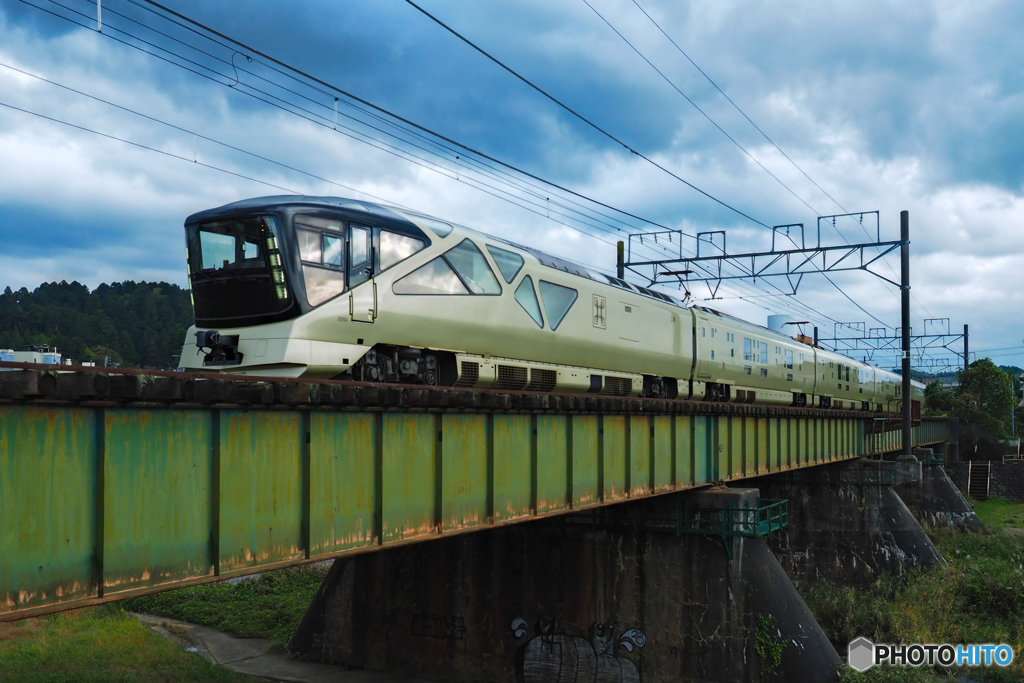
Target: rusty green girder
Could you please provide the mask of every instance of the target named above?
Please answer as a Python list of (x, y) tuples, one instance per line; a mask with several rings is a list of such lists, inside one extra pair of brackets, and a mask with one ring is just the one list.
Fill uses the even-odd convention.
[[(495, 409), (393, 406), (145, 404), (0, 401), (0, 621), (8, 620), (474, 530), (725, 481), (812, 466), (899, 448), (897, 432), (867, 434), (872, 418), (863, 415), (724, 406), (658, 413), (658, 402), (623, 401), (555, 405), (526, 410), (524, 399), (516, 410), (497, 400)], [(945, 422), (924, 423), (914, 436), (919, 445), (945, 440)]]

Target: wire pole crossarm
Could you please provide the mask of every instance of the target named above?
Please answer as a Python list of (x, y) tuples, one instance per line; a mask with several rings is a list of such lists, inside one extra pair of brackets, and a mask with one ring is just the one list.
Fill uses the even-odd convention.
[[(734, 254), (699, 255), (699, 241), (711, 243), (711, 239), (704, 238), (708, 233), (701, 233), (698, 242), (698, 256), (625, 262), (623, 266), (640, 275), (636, 268), (652, 266), (654, 270), (654, 278), (642, 275), (652, 285), (676, 281), (663, 279), (657, 269), (669, 266), (682, 266), (677, 270), (688, 270), (693, 271), (685, 275), (684, 282), (700, 282), (773, 277), (788, 277), (795, 294), (803, 275), (815, 273), (828, 273), (863, 270), (895, 286), (900, 285), (872, 270), (868, 267), (900, 247), (901, 241), (815, 247)], [(722, 271), (730, 267), (736, 274), (726, 275)], [(859, 263), (851, 262), (854, 255), (859, 255)], [(822, 260), (820, 266), (814, 263), (820, 255)], [(866, 249), (877, 249), (876, 253), (866, 253)], [(837, 258), (830, 260), (831, 254), (836, 254)], [(791, 276), (799, 276), (795, 283)]]

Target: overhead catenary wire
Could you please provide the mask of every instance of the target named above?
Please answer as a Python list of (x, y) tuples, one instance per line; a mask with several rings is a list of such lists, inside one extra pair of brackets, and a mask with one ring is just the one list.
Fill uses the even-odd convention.
[[(637, 0), (630, 0), (672, 45), (729, 103), (738, 113), (796, 169), (823, 194), (846, 214), (852, 213), (837, 200), (816, 181), (748, 116), (746, 112), (693, 60), (650, 14)], [(911, 292), (911, 297), (917, 305), (921, 306), (927, 315), (932, 315), (930, 311)], [(871, 236), (864, 225), (858, 222), (858, 226), (870, 241)], [(887, 260), (881, 260), (895, 276), (895, 269)], [(837, 234), (842, 237), (839, 227), (835, 226)]]
[[(215, 82), (219, 82), (222, 85), (227, 85), (223, 82), (219, 81), (216, 79), (211, 78), (205, 74), (201, 74), (196, 72), (195, 70), (185, 66), (183, 66), (158, 55), (155, 54), (146, 50), (141, 50), (144, 52), (151, 55), (168, 62), (169, 63), (179, 67), (184, 68), (193, 73), (195, 73)], [(54, 15), (62, 19), (69, 20), (67, 21), (72, 21), (72, 23), (79, 23), (55, 13), (49, 11), (42, 8), (37, 8)], [(141, 49), (136, 46), (126, 42), (122, 40), (117, 41), (123, 44), (127, 45), (136, 49)], [(800, 305), (803, 306), (804, 304), (798, 300), (794, 299), (795, 302)], [(273, 104), (275, 103), (269, 103), (274, 106), (278, 106), (278, 108), (282, 108), (280, 106)], [(265, 101), (258, 97), (255, 98), (259, 100), (266, 102)], [(59, 6), (64, 7), (63, 5), (59, 5), (59, 3), (54, 3)], [(538, 212), (534, 211), (532, 212), (536, 214), (540, 215)], [(285, 111), (289, 111), (289, 113), (293, 113), (286, 109), (283, 110)], [(646, 221), (652, 224), (654, 224), (654, 223), (650, 221)], [(131, 34), (125, 34), (133, 37)], [(613, 208), (614, 210), (619, 211), (618, 209), (614, 209), (614, 206)], [(725, 292), (730, 291), (728, 290), (724, 290)], [(36, 7), (37, 6), (33, 5), (31, 6)], [(489, 191), (488, 194), (492, 194)], [(577, 194), (576, 196), (582, 196)], [(27, 3), (25, 4), (30, 4), (31, 5), (31, 3)], [(456, 144), (461, 144), (459, 143), (453, 143)], [(643, 220), (647, 220), (645, 219), (640, 219)], [(659, 226), (662, 227), (666, 227), (664, 226)], [(69, 9), (67, 8), (65, 7), (65, 9)], [(160, 48), (158, 49), (162, 49), (164, 48)], [(542, 182), (546, 182), (548, 181), (544, 181)], [(252, 96), (251, 93), (250, 96)], [(202, 67), (205, 68), (207, 67)], [(360, 190), (355, 190), (358, 191)], [(573, 226), (568, 226), (571, 227)], [(577, 228), (572, 228), (575, 229)]]
[(659, 228), (670, 229), (666, 226), (605, 203), (533, 174), (523, 169), (475, 149), (355, 95), (297, 68), (287, 64), (258, 50), (225, 35), (203, 24), (152, 0), (140, 0), (147, 4), (157, 8), (177, 18), (227, 41), (277, 65), (332, 91), (358, 102), (414, 128), (516, 172), (555, 188), (586, 200), (610, 210), (614, 211)]
[(642, 59), (671, 87), (691, 105), (709, 122), (752, 161), (794, 197), (816, 215), (820, 215), (818, 211), (766, 167), (730, 134), (723, 128), (661, 70), (651, 61), (587, 0), (581, 1), (597, 16), (629, 47)]
[(587, 125), (631, 152), (709, 198), (727, 208), (761, 226), (770, 229), (769, 225), (756, 219), (702, 190), (644, 155), (579, 113), (502, 62), (479, 46), (411, 0), (404, 1), (488, 59)]
[[(631, 49), (667, 83), (708, 121), (749, 158), (816, 215), (821, 215), (820, 211), (807, 202), (767, 168), (726, 131), (670, 79), (630, 41), (603, 15), (587, 0), (581, 1), (599, 18)], [(860, 304), (856, 301), (828, 276), (823, 273), (829, 283), (860, 310), (873, 319), (884, 325), (878, 318), (869, 312)], [(867, 230), (861, 225), (861, 229)]]
[(739, 209), (714, 196), (678, 175), (635, 149), (617, 137), (582, 115), (502, 62), (411, 0), (404, 0), (410, 5), (494, 63), (593, 129), (621, 146), (630, 152), (706, 197), (733, 212), (757, 224), (767, 228), (771, 226), (751, 216)]
[[(313, 174), (307, 174), (313, 177), (315, 177), (319, 179), (325, 180), (332, 183), (333, 184), (337, 184), (342, 185), (342, 183), (337, 183), (336, 181), (328, 180), (324, 178), (317, 176)], [(192, 73), (208, 78), (205, 74), (201, 74), (192, 69), (190, 69), (185, 67), (181, 67)], [(301, 173), (306, 173), (300, 169), (297, 169), (293, 167), (290, 167), (291, 169)], [(157, 55), (143, 50), (145, 53), (153, 55), (151, 56), (156, 56), (160, 58), (164, 58), (159, 55)], [(225, 85), (225, 84), (215, 79), (209, 79), (215, 82), (222, 84), (220, 85)], [(121, 42), (131, 47), (136, 47), (136, 49), (139, 49), (135, 46), (133, 46), (124, 42), (119, 40), (118, 42)], [(264, 158), (263, 159), (270, 162), (271, 163), (277, 163), (272, 160), (268, 160)], [(237, 150), (244, 152), (246, 152), (237, 147), (233, 147)], [(532, 213), (534, 213), (538, 215), (540, 215), (540, 213), (536, 211), (532, 211)], [(67, 17), (62, 17), (58, 14), (54, 14), (57, 16), (61, 18), (65, 18), (67, 19)], [(211, 139), (212, 141), (212, 138), (208, 138), (204, 135), (204, 139)], [(355, 191), (362, 191), (355, 188), (352, 189)], [(58, 5), (59, 6), (63, 7), (63, 5), (59, 5), (59, 3), (53, 3)], [(558, 221), (553, 221), (561, 224), (565, 224)], [(72, 23), (78, 24), (71, 19), (67, 20), (72, 20)], [(80, 94), (85, 94), (86, 96), (90, 96), (86, 93), (82, 93)], [(152, 117), (147, 117), (155, 120), (157, 120)], [(186, 131), (190, 133), (188, 134), (194, 134), (190, 132), (192, 131)], [(51, 14), (53, 13), (51, 12), (47, 12)], [(237, 83), (233, 85), (238, 85), (238, 83)], [(174, 63), (173, 61), (169, 63)], [(45, 11), (49, 11), (47, 10), (42, 10)], [(30, 4), (32, 3), (28, 3), (26, 4)], [(266, 100), (262, 100), (260, 101), (264, 101)], [(225, 146), (229, 146), (231, 145), (227, 145)], [(177, 66), (179, 65), (174, 65)], [(489, 194), (491, 193), (486, 193)], [(589, 236), (592, 237), (594, 236)]]
[[(543, 198), (545, 202), (550, 202), (556, 206), (578, 213), (582, 216), (589, 215), (567, 206), (556, 198), (552, 203), (550, 196), (540, 195), (538, 186), (528, 183), (536, 189), (532, 190), (522, 187), (522, 181), (501, 168), (496, 169), (480, 162), (470, 155), (461, 160), (458, 154), (459, 150), (438, 143), (417, 131), (403, 128), (399, 125), (376, 113), (362, 108), (347, 101), (341, 100), (342, 103), (388, 126), (405, 133), (410, 134), (427, 144), (444, 153), (455, 155), (453, 159), (449, 157), (442, 157), (446, 161), (465, 166), (458, 162), (463, 161), (473, 164), (486, 175), (497, 180), (500, 174), (506, 178), (505, 182), (510, 182), (526, 192), (539, 199)], [(230, 87), (237, 87), (242, 86), (238, 78), (238, 73), (242, 72), (313, 104), (322, 107), (331, 111), (333, 115), (331, 119), (332, 129), (337, 130), (337, 119), (339, 98), (321, 88), (313, 87), (316, 92), (332, 98), (333, 106), (329, 107), (323, 103), (268, 79), (257, 73), (234, 63), (233, 58), (230, 62), (211, 53), (192, 46), (169, 34), (158, 30), (124, 14), (111, 10), (107, 10), (118, 16), (141, 27), (224, 64), (231, 66), (236, 76), (234, 84), (226, 84)], [(383, 134), (390, 136), (425, 152), (437, 154), (405, 139), (359, 120), (342, 112), (342, 116)], [(584, 205), (569, 198), (568, 202), (588, 211), (592, 214), (597, 214), (609, 220), (613, 220), (630, 229), (635, 229), (635, 227), (615, 217), (590, 209)], [(137, 0), (126, 0), (131, 4), (137, 6), (162, 18), (166, 18)], [(292, 103), (287, 104), (311, 115), (326, 121), (326, 117)], [(281, 99), (249, 84), (243, 85), (280, 102), (286, 102)], [(621, 231), (620, 227), (604, 221), (589, 217), (616, 231)], [(147, 41), (141, 41), (153, 47), (165, 51), (167, 50)], [(119, 32), (139, 40), (137, 36), (123, 31)], [(188, 59), (193, 64), (201, 68), (209, 68)], [(203, 35), (189, 27), (184, 27), (197, 35)], [(220, 41), (214, 41), (217, 46), (226, 47)], [(285, 75), (280, 69), (272, 68), (275, 72)], [(213, 72), (220, 76), (219, 72)], [(180, 22), (175, 24), (181, 26)], [(84, 3), (90, 0), (83, 0)]]
[[(229, 85), (229, 86), (234, 88), (239, 85), (238, 81), (237, 80), (233, 83), (231, 84), (227, 84), (223, 82), (216, 79), (211, 78), (205, 74), (200, 73), (189, 67), (185, 67), (183, 66), (186, 70), (209, 79), (222, 85)], [(140, 41), (151, 46), (152, 47), (166, 51), (166, 49), (160, 47), (152, 44), (147, 41)], [(74, 12), (74, 10), (71, 10), (65, 6), (58, 3), (54, 2), (54, 0), (50, 0), (51, 3), (61, 7), (70, 11)], [(147, 52), (146, 53), (164, 60), (164, 61), (168, 61), (169, 60), (167, 60), (159, 55), (156, 55), (150, 52), (143, 50), (143, 52)], [(193, 61), (189, 60), (185, 60), (188, 61), (194, 65), (208, 70), (208, 67), (203, 66), (198, 64)], [(119, 41), (121, 40), (117, 41), (134, 48), (139, 49), (137, 46), (132, 45), (129, 43), (125, 43), (125, 41)], [(129, 33), (124, 34), (130, 37), (138, 39), (137, 37)], [(271, 102), (270, 104), (279, 108), (281, 108), (280, 105)], [(232, 61), (231, 65), (232, 63), (233, 68), (235, 68), (237, 74), (237, 68)], [(266, 100), (261, 99), (263, 98), (256, 97), (256, 99), (266, 102)], [(61, 15), (54, 14), (57, 16), (64, 19), (68, 19), (65, 17), (61, 17)], [(182, 66), (176, 64), (172, 61), (169, 61), (169, 62), (169, 63), (177, 65), (178, 66)], [(557, 223), (564, 225), (565, 224), (558, 221), (554, 221)], [(73, 23), (77, 23), (72, 20), (68, 20)], [(539, 215), (539, 213), (535, 211), (532, 212)], [(284, 111), (289, 111), (288, 109), (284, 109)], [(803, 306), (802, 302), (796, 302), (802, 304)], [(492, 194), (489, 191), (488, 194)], [(176, 54), (174, 53), (168, 53), (171, 54)], [(222, 75), (218, 73), (217, 75)], [(30, 3), (25, 3), (28, 4), (32, 4)], [(262, 91), (257, 91), (260, 92), (264, 92)], [(44, 10), (42, 11), (46, 11), (48, 10)], [(161, 35), (165, 35), (167, 34), (163, 34)], [(216, 73), (218, 72), (214, 72), (212, 73)], [(294, 112), (290, 112), (288, 113), (292, 113)], [(123, 31), (121, 32), (124, 33)]]

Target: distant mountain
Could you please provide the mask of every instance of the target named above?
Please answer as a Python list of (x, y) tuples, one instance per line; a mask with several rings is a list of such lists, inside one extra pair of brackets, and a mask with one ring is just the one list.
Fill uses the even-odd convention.
[(26, 351), (29, 344), (48, 344), (76, 362), (93, 360), (102, 366), (105, 356), (125, 367), (173, 368), (177, 366), (175, 355), (180, 353), (186, 330), (194, 319), (189, 291), (168, 283), (126, 282), (99, 285), (93, 292), (79, 282), (43, 283), (31, 293), (25, 287), (15, 292), (8, 286), (0, 297), (0, 347)]

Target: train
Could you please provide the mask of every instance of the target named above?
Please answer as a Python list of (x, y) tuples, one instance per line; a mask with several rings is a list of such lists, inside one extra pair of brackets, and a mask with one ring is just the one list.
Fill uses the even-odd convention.
[[(353, 199), (288, 195), (254, 198), (195, 213), (185, 220), (188, 274), (196, 323), (186, 333), (180, 359), (180, 369), (267, 377), (299, 377), (445, 386), (856, 410), (895, 414), (903, 402), (900, 376), (704, 306), (699, 306), (523, 245), (409, 209)], [(919, 406), (924, 386), (914, 381), (911, 400)]]

